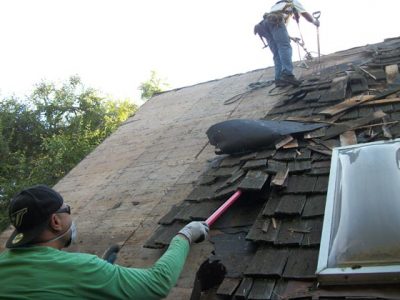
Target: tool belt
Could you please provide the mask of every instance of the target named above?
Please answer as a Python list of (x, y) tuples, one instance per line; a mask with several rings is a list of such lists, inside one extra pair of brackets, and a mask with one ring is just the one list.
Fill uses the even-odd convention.
[(279, 24), (284, 23), (285, 18), (284, 17), (283, 13), (275, 12), (271, 12), (273, 13), (265, 13), (263, 17), (268, 23), (276, 25)]

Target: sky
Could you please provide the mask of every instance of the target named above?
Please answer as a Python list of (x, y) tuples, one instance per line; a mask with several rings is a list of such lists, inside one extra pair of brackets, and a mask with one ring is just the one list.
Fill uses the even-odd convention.
[[(149, 78), (151, 70), (155, 70), (159, 76), (173, 88), (178, 88), (274, 65), (269, 49), (262, 49), (261, 41), (253, 33), (254, 26), (276, 1), (268, 0), (108, 0), (0, 0), (0, 99), (12, 95), (23, 97), (31, 92), (35, 85), (43, 80), (59, 83), (65, 81), (72, 75), (79, 75), (86, 86), (92, 87), (116, 99), (130, 99), (139, 103), (140, 97), (138, 86)], [(359, 46), (380, 42), (387, 38), (400, 36), (398, 19), (400, 0), (367, 1), (363, 0), (301, 0), (302, 5), (310, 12), (321, 11), (320, 42), (322, 55)], [(301, 18), (300, 28), (307, 49), (317, 56), (317, 32), (315, 26)], [(294, 21), (288, 26), (290, 36), (300, 37), (298, 25)], [(297, 46), (293, 45), (293, 60), (299, 60)]]

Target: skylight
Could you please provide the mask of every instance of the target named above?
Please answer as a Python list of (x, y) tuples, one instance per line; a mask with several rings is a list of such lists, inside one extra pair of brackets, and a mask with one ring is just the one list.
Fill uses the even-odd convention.
[(388, 282), (399, 281), (400, 275), (400, 139), (395, 141), (370, 143), (337, 148), (333, 151), (325, 214), (317, 272), (320, 283), (331, 284), (381, 282)]

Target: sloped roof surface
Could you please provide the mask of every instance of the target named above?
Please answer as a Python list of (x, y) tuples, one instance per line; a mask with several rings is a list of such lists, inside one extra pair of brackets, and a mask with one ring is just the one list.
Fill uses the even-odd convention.
[(159, 226), (144, 247), (163, 248), (184, 224), (192, 220), (204, 220), (231, 195), (238, 189), (245, 190), (244, 195), (212, 226), (211, 240), (215, 248), (209, 259), (221, 261), (227, 267), (227, 274), (221, 285), (211, 292), (215, 298), (260, 299), (328, 299), (332, 297), (340, 299), (358, 297), (371, 299), (384, 298), (400, 298), (400, 287), (391, 285), (319, 287), (315, 275), (319, 251), (330, 167), (331, 154), (333, 147), (400, 137), (400, 81), (388, 84), (384, 66), (400, 64), (400, 39), (390, 39), (382, 43), (352, 50), (342, 54), (353, 56), (352, 63), (345, 62), (329, 66), (317, 65), (302, 77), (304, 81), (300, 87), (292, 89), (283, 94), (277, 104), (263, 119), (270, 120), (294, 120), (306, 122), (322, 122), (329, 126), (308, 133), (285, 137), (284, 142), (268, 145), (256, 152), (217, 156), (210, 162), (209, 167), (199, 178), (191, 193), (171, 209), (159, 222)]

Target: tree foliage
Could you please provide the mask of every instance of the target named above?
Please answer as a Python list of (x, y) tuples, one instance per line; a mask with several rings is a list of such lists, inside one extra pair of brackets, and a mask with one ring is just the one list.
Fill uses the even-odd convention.
[(139, 89), (141, 92), (141, 99), (145, 101), (149, 99), (155, 94), (162, 92), (167, 88), (169, 87), (169, 84), (164, 81), (166, 80), (161, 79), (153, 69), (151, 72), (150, 79), (140, 84)]
[(52, 186), (67, 173), (109, 135), (125, 120), (135, 112), (138, 107), (127, 100), (123, 101), (115, 101), (104, 98), (95, 90), (84, 86), (79, 77), (72, 77), (59, 88), (54, 83), (44, 82), (37, 85), (31, 96), (24, 100), (13, 98), (3, 99), (0, 105), (0, 230), (7, 225), (6, 210), (9, 199), (22, 188), (30, 185), (42, 183)]

